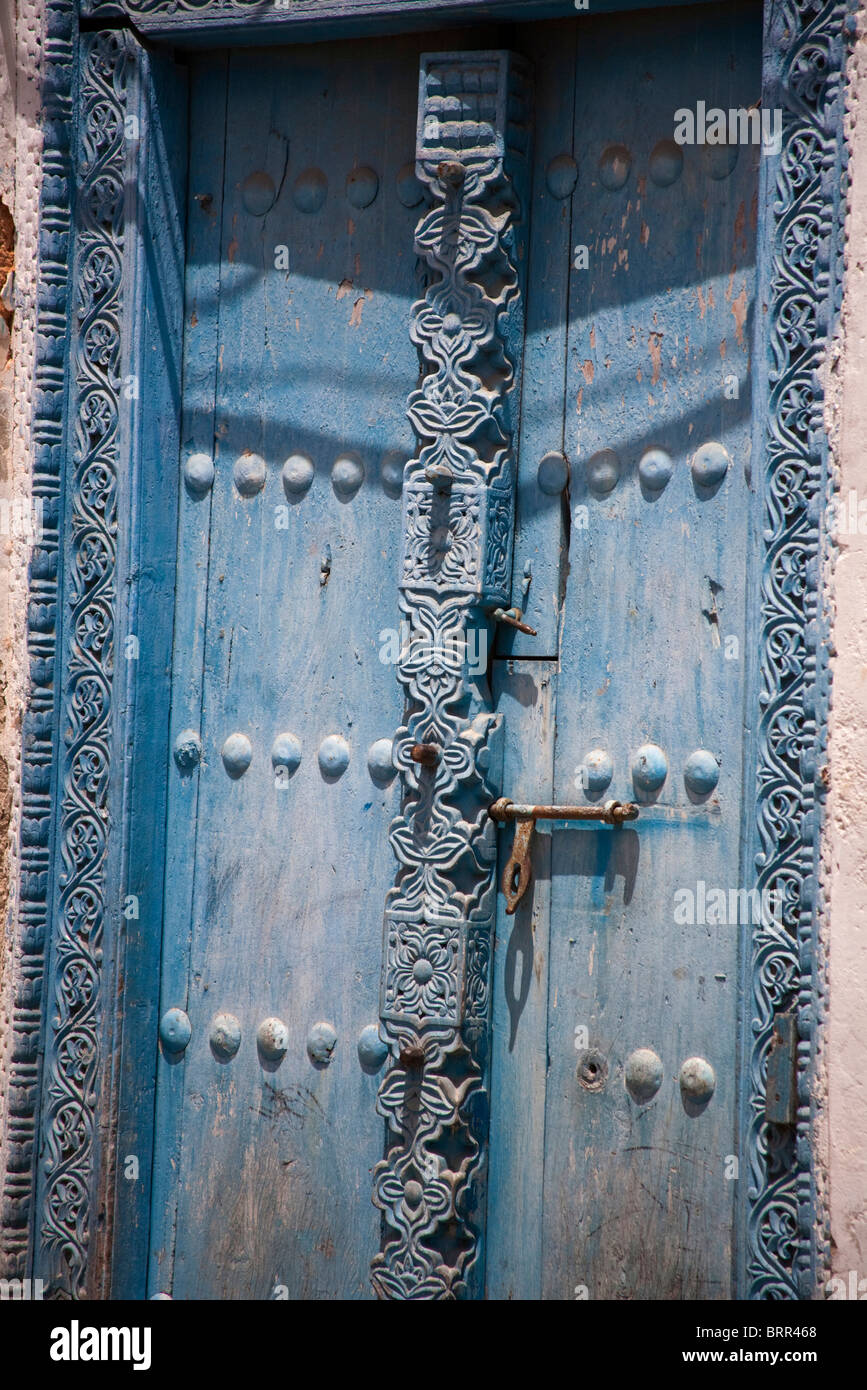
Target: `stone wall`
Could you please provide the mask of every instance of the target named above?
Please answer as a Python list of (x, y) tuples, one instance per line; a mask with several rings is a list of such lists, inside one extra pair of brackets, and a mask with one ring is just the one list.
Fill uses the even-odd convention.
[(833, 1270), (848, 1282), (849, 1271), (855, 1271), (867, 1298), (867, 817), (864, 798), (867, 787), (867, 15), (862, 8), (859, 38), (850, 63), (849, 92), (850, 195), (847, 228), (847, 267), (841, 333), (831, 371), (828, 419), (837, 469), (837, 549), (833, 573), (833, 695), (828, 764), (829, 801), (824, 850), (827, 911), (825, 926), (830, 1000), (821, 1083), (826, 1090), (827, 1130), (825, 1136)]

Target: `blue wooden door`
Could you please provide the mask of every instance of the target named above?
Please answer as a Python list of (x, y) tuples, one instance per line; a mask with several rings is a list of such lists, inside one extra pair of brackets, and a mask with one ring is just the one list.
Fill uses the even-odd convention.
[(416, 51), (365, 46), (297, 50), (196, 58), (192, 67), (181, 504), (174, 642), (169, 811), (149, 1291), (178, 1298), (361, 1297), (370, 1294), (369, 1262), (378, 1245), (379, 1217), (371, 1202), (371, 1169), (382, 1156), (384, 1127), (374, 1103), (384, 1049), (377, 1036), (382, 907), (394, 870), (386, 829), (399, 801), (390, 743), (403, 711), (395, 674), (401, 473), (413, 443), (405, 412), (407, 392), (419, 368), (407, 326), (418, 283), (412, 236), (422, 192), (412, 171), (418, 69)]
[[(192, 58), (183, 422), (169, 761), (170, 766), (149, 1291), (178, 1298), (365, 1298), (382, 1233), (372, 1188), (392, 1229), (376, 1287), (422, 1298), (452, 1287), (493, 1298), (729, 1297), (738, 1200), (739, 975), (751, 904), (741, 847), (750, 805), (744, 722), (756, 590), (749, 388), (758, 151), (752, 146), (678, 146), (673, 137), (677, 109), (749, 107), (760, 89), (757, 5), (573, 20), (403, 39)], [(455, 700), (459, 773), (473, 792), (442, 812), (435, 798), (453, 773), (411, 774), (404, 802), (391, 751), (396, 731), (409, 747), (398, 665), (407, 644), (400, 617), (428, 589), (435, 609), (452, 573), (472, 580), (450, 610), (489, 633), (510, 599), (534, 633), (500, 623), (493, 652)], [(482, 211), (447, 188), (453, 163), (441, 164), (445, 220), (495, 245), (512, 216), (522, 222), (498, 269), (460, 279), (443, 241), (413, 249), (428, 197), (413, 168), (421, 51), (461, 47), (464, 65), (426, 68), (427, 93), (478, 147), (497, 102), (518, 125), (527, 192), (470, 150), (494, 191)], [(469, 373), (480, 431), (451, 464), (498, 475), (491, 500), (465, 486), (449, 501), (407, 421), (407, 398), (433, 371), (418, 359), (429, 309), (441, 343), (482, 342), (487, 357)], [(512, 832), (484, 823), (498, 740), (505, 748), (501, 790), (515, 801), (599, 804), (612, 797), (639, 803), (639, 820), (620, 829), (560, 828), (534, 835), (532, 882), (513, 916), (499, 896), (491, 1014), (486, 980), (491, 891), (469, 883), (497, 838), (504, 867)], [(476, 865), (439, 868), (439, 918), (425, 901), (409, 924), (418, 939), (395, 1003), (388, 974), (380, 994), (385, 903), (403, 950), (389, 823), (409, 805), (429, 820), (409, 827), (404, 868), (432, 827), (471, 843)], [(448, 974), (459, 955), (476, 974), (467, 1047)], [(413, 1151), (412, 1085), (422, 1113), (432, 1095), (432, 1145)], [(468, 940), (434, 961), (426, 943), (463, 918)], [(463, 1089), (472, 1097), (465, 1136), (443, 1118)], [(399, 1083), (376, 1099), (386, 1061), (381, 1009)], [(434, 386), (421, 407), (461, 414)], [(483, 524), (491, 563), (483, 576), (474, 548)], [(504, 483), (517, 445), (516, 511)], [(430, 730), (453, 718), (431, 695)], [(440, 303), (430, 265), (447, 266)], [(488, 1154), (487, 1236), (480, 1181)]]
[[(487, 1271), (490, 1298), (731, 1298), (740, 1185), (739, 988), (744, 946), (759, 911), (774, 909), (748, 896), (755, 872), (741, 855), (750, 797), (748, 676), (758, 582), (755, 555), (756, 494), (750, 456), (750, 341), (753, 306), (758, 147), (678, 145), (672, 138), (677, 110), (748, 108), (760, 91), (757, 8), (728, 7), (593, 19), (550, 37), (537, 54), (537, 122), (513, 591), (539, 635), (514, 634), (494, 675), (507, 738), (503, 791), (516, 802), (597, 805), (612, 797), (639, 804), (638, 820), (619, 829), (569, 826), (535, 833), (533, 884), (512, 917), (500, 899), (496, 949)], [(512, 832), (500, 831), (504, 861)]]

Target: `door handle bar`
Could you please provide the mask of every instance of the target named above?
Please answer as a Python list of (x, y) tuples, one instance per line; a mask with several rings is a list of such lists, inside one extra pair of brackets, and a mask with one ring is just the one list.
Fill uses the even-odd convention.
[(512, 820), (516, 823), (512, 853), (503, 873), (501, 886), (506, 902), (506, 915), (513, 915), (524, 895), (531, 879), (531, 846), (536, 823), (539, 819), (557, 821), (593, 821), (619, 826), (638, 817), (640, 808), (634, 803), (611, 800), (598, 807), (517, 804), (502, 796), (489, 807), (489, 815), (500, 825)]

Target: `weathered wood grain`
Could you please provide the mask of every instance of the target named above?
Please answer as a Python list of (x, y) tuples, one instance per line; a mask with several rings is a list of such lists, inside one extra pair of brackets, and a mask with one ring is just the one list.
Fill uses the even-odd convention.
[[(589, 749), (605, 748), (615, 768), (606, 796), (633, 796), (631, 766), (638, 746), (652, 741), (663, 749), (670, 767), (659, 804), (689, 807), (683, 767), (694, 749), (707, 749), (719, 760), (718, 819), (659, 822), (651, 815), (627, 831), (558, 832), (553, 841), (547, 1097), (545, 1129), (543, 1297), (568, 1298), (583, 1285), (591, 1298), (725, 1298), (731, 1296), (734, 1181), (726, 1177), (726, 1156), (736, 1155), (738, 957), (751, 925), (680, 925), (675, 918), (675, 893), (704, 882), (727, 890), (750, 886), (750, 870), (738, 859), (745, 816), (742, 762), (746, 591), (756, 580), (749, 470), (749, 324), (754, 286), (754, 202), (757, 150), (740, 147), (735, 168), (725, 179), (710, 178), (701, 149), (684, 147), (682, 174), (667, 186), (654, 180), (654, 148), (671, 135), (673, 110), (697, 105), (748, 106), (759, 92), (760, 37), (750, 10), (722, 19), (676, 15), (601, 22), (584, 31), (574, 130), (581, 173), (574, 200), (573, 239), (590, 246), (590, 270), (572, 270), (565, 450), (573, 462), (573, 517), (558, 685), (555, 799), (572, 800), (578, 769)], [(637, 1048), (652, 1048), (663, 1061), (664, 1079), (654, 1099), (638, 1105), (624, 1087), (625, 1060)], [(703, 1114), (687, 1114), (677, 1082), (681, 1064), (695, 1055), (707, 1059), (716, 1074), (716, 1091)], [(708, 440), (724, 443), (732, 463), (716, 490), (697, 487), (689, 466), (695, 449)], [(584, 1026), (608, 1076), (601, 1090), (583, 1086), (576, 1075), (575, 1028)], [(596, 168), (601, 150), (618, 143), (630, 150), (633, 165), (622, 189), (604, 188)], [(651, 494), (638, 475), (638, 461), (651, 446), (668, 451), (674, 470), (665, 490)], [(620, 478), (607, 494), (592, 486), (592, 458), (601, 450), (617, 451)], [(728, 374), (740, 383), (737, 400), (724, 396)]]

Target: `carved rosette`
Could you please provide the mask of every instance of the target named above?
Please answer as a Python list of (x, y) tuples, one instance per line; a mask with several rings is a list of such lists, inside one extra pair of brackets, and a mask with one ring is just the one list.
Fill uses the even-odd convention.
[[(763, 105), (783, 109), (783, 146), (768, 191), (771, 246), (767, 271), (769, 388), (769, 429), (766, 442), (758, 793), (758, 889), (780, 893), (782, 922), (764, 921), (752, 935), (749, 1090), (744, 1149), (748, 1160), (746, 1296), (755, 1299), (812, 1298), (827, 1258), (814, 1169), (815, 1104), (813, 1083), (825, 984), (818, 955), (819, 833), (824, 787), (821, 779), (829, 682), (824, 638), (829, 622), (822, 595), (822, 538), (819, 521), (831, 494), (821, 374), (840, 297), (845, 167), (843, 92), (849, 5), (818, 0), (787, 0), (769, 8), (765, 42), (766, 81)], [(795, 1128), (767, 1123), (764, 1115), (767, 1066), (776, 1013), (792, 1010), (798, 1019), (798, 1106)]]
[(60, 868), (53, 946), (54, 997), (49, 1006), (43, 1129), (41, 1239), (52, 1295), (80, 1296), (86, 1270), (93, 1218), (91, 1188), (96, 1158), (96, 1108), (101, 1076), (102, 943), (106, 908), (104, 879), (109, 829), (107, 803), (115, 609), (116, 493), (121, 345), (120, 325), (125, 164), (124, 103), (130, 40), (122, 31), (108, 31), (82, 36), (81, 104), (72, 340), (73, 408), (67, 478), (70, 495), (67, 596), (68, 649), (63, 698), (64, 761), (62, 775), (59, 846)]
[[(487, 1083), (491, 943), (496, 905), (496, 840), (486, 809), (498, 793), (501, 730), (484, 678), (467, 663), (468, 633), (475, 628), (472, 651), (492, 638), (489, 609), (509, 602), (515, 471), (513, 441), (522, 331), (517, 245), (530, 138), (529, 81), (523, 61), (505, 52), (427, 55), (422, 60), (416, 172), (433, 198), (416, 229), (416, 249), (429, 268), (430, 288), (413, 310), (412, 337), (419, 349), (423, 376), (407, 407), (419, 448), (405, 469), (401, 606), (410, 634), (397, 673), (406, 693), (406, 721), (395, 737), (395, 760), (403, 779), (403, 807), (389, 834), (400, 868), (386, 904), (381, 1015), (392, 1058), (377, 1103), (389, 1126), (389, 1150), (375, 1172), (374, 1201), (385, 1212), (386, 1234), (371, 1273), (379, 1297), (440, 1300), (474, 1293), (481, 1287), (484, 1150), (488, 1124)], [(435, 745), (432, 766), (412, 758), (419, 744)]]

